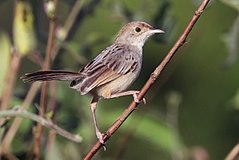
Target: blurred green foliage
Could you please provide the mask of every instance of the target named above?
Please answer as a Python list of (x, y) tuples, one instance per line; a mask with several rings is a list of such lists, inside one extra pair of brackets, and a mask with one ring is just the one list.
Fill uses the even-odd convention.
[[(237, 1), (213, 1), (203, 14), (192, 31), (184, 45), (166, 68), (150, 92), (146, 96), (147, 104), (139, 107), (113, 137), (106, 143), (107, 151), (100, 150), (95, 159), (130, 159), (167, 160), (192, 159), (199, 154), (207, 156), (212, 160), (224, 159), (229, 152), (239, 139), (239, 118), (238, 103), (239, 99), (238, 92), (239, 88), (238, 37), (238, 7), (232, 7)], [(159, 39), (160, 35), (156, 35), (147, 42), (144, 48), (144, 66), (139, 78), (131, 88), (140, 89), (152, 72), (169, 50), (182, 32), (193, 14), (200, 1), (190, 0), (181, 1), (177, 0), (120, 0), (100, 0), (95, 6), (91, 6), (92, 12), (82, 13), (84, 18), (79, 18), (74, 27), (74, 31), (63, 44), (62, 49), (53, 64), (52, 69), (64, 69), (77, 71), (86, 61), (91, 59), (112, 42), (120, 27), (129, 20), (142, 20), (148, 22), (154, 26), (163, 29), (167, 33)], [(57, 96), (56, 123), (65, 129), (73, 133), (80, 133), (84, 139), (83, 144), (76, 144), (58, 136), (51, 149), (46, 151), (42, 147), (44, 159), (80, 159), (96, 141), (90, 109), (90, 96), (81, 96), (75, 91), (69, 88), (67, 83), (57, 82)], [(101, 100), (98, 106), (97, 115), (102, 132), (106, 130), (117, 118), (131, 100), (131, 96), (109, 100)], [(21, 128), (12, 145), (13, 154), (23, 159), (29, 153), (32, 142), (32, 123), (23, 123)], [(46, 15), (42, 14), (43, 5), (38, 5), (43, 1), (31, 1), (35, 18), (36, 31), (39, 39), (38, 50), (43, 53), (46, 47), (47, 23)], [(57, 20), (59, 26), (63, 25), (68, 14), (71, 10), (74, 1), (59, 0)], [(22, 63), (19, 76), (24, 73), (39, 70), (41, 67), (25, 58)], [(19, 79), (13, 94), (22, 101), (30, 84), (23, 84)], [(14, 5), (11, 0), (0, 3), (0, 15), (9, 15)], [(1, 16), (0, 21), (0, 28), (11, 32), (12, 21), (7, 20)], [(39, 105), (39, 93), (34, 102)], [(83, 7), (92, 1), (86, 0)], [(228, 57), (234, 58), (228, 63)], [(48, 139), (44, 139), (44, 146)], [(196, 152), (200, 150), (205, 152)]]

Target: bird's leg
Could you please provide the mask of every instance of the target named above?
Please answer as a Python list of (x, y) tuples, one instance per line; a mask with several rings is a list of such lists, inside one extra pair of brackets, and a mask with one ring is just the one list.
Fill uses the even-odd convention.
[(101, 132), (99, 131), (96, 119), (96, 111), (97, 103), (99, 100), (99, 98), (97, 97), (93, 97), (91, 104), (91, 108), (93, 119), (94, 124), (95, 128), (96, 135), (101, 144), (104, 144), (103, 136)]
[[(128, 91), (117, 93), (112, 94), (109, 98), (114, 98), (124, 96), (132, 95), (133, 96), (134, 100), (136, 103), (140, 103), (139, 99), (138, 98), (138, 93), (141, 91), (131, 90), (129, 91)], [(146, 99), (144, 98), (142, 99), (144, 104), (146, 104)]]

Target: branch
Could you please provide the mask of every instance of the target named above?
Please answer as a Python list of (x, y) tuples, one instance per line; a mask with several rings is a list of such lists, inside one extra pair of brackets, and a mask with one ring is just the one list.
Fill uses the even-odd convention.
[[(151, 75), (150, 77), (141, 90), (138, 96), (139, 100), (141, 100), (148, 91), (154, 82), (158, 77), (162, 71), (172, 58), (175, 54), (178, 49), (184, 44), (188, 35), (203, 12), (210, 0), (204, 0), (197, 10), (195, 12), (192, 18), (184, 31), (175, 44), (163, 60), (154, 71)], [(133, 101), (129, 105), (121, 115), (115, 122), (105, 133), (103, 138), (105, 142), (112, 136), (123, 123), (132, 112), (137, 108), (138, 104)], [(96, 153), (103, 145), (98, 141), (97, 141), (95, 145), (91, 148), (89, 152), (85, 155), (84, 160), (88, 160), (92, 158)]]
[(7, 81), (6, 79), (7, 84), (5, 84), (5, 87), (1, 98), (0, 107), (1, 110), (6, 110), (9, 105), (9, 100), (10, 102), (13, 87), (14, 87), (16, 76), (18, 72), (22, 57), (19, 53), (15, 52), (13, 52), (11, 60), (10, 65), (8, 72), (9, 74), (7, 76)]
[[(2, 141), (2, 143), (0, 147), (0, 150), (2, 150), (2, 152), (7, 153), (9, 152), (9, 149), (13, 139), (14, 138), (19, 127), (22, 121), (22, 118), (16, 117), (11, 126), (7, 131), (6, 135)], [(34, 98), (36, 94), (40, 87), (40, 84), (42, 83), (36, 83), (32, 85), (27, 94), (25, 99), (24, 100), (22, 104), (22, 108), (27, 111)]]
[[(49, 70), (51, 62), (52, 53), (54, 44), (55, 33), (56, 23), (56, 10), (58, 2), (58, 0), (57, 0), (52, 1), (52, 2), (54, 6), (53, 13), (49, 15), (48, 16), (50, 22), (49, 27), (48, 41), (47, 44), (46, 53), (44, 63), (43, 70)], [(40, 150), (41, 138), (43, 130), (43, 126), (39, 123), (36, 130), (34, 138), (34, 153), (35, 159), (40, 159)], [(47, 109), (46, 104), (47, 98), (48, 84), (47, 82), (43, 82), (41, 90), (40, 107), (39, 115), (43, 117)], [(45, 3), (51, 3), (51, 1), (47, 2)]]
[(20, 117), (30, 119), (37, 122), (46, 127), (50, 129), (55, 131), (58, 134), (72, 141), (79, 143), (82, 141), (82, 137), (79, 135), (74, 135), (69, 132), (68, 132), (63, 129), (59, 127), (50, 120), (48, 120), (32, 113), (28, 112), (21, 107), (18, 106), (11, 110), (8, 110), (0, 111), (0, 118), (9, 117)]
[(234, 147), (230, 152), (225, 159), (226, 160), (238, 160), (239, 158), (239, 143), (235, 146)]
[[(92, 0), (86, 7), (82, 7), (82, 6), (84, 3), (84, 1), (78, 0), (77, 1), (71, 11), (65, 23), (63, 28), (66, 33), (66, 38), (68, 37), (69, 33), (72, 29), (75, 22), (76, 20), (78, 24), (80, 20), (82, 21), (85, 15), (91, 13), (93, 10), (95, 6), (99, 1), (100, 0)], [(18, 117), (16, 117), (10, 128), (7, 131), (6, 135), (4, 138), (0, 147), (0, 150), (4, 151), (5, 153), (9, 152), (9, 149), (12, 141), (15, 136), (18, 129), (21, 124), (22, 120), (22, 118)], [(39, 89), (40, 85), (39, 84), (41, 83), (34, 83), (29, 90), (23, 103), (22, 106), (25, 110), (28, 110), (29, 107), (36, 94), (36, 93)], [(54, 47), (51, 55), (54, 57), (56, 56), (60, 49), (62, 44), (60, 43), (56, 43)], [(81, 19), (79, 20), (77, 20), (77, 18), (80, 14)], [(1, 98), (4, 99), (8, 99), (6, 98)], [(5, 105), (3, 106), (7, 106), (9, 105)], [(12, 63), (15, 64), (16, 66), (16, 63)], [(79, 12), (82, 11), (82, 13)], [(63, 41), (65, 40), (64, 38)]]
[(60, 50), (62, 46), (62, 44), (66, 39), (68, 37), (70, 30), (71, 32), (72, 27), (74, 24), (81, 9), (82, 9), (83, 3), (86, 1), (78, 0), (77, 0), (74, 5), (71, 11), (64, 24), (63, 29), (65, 33), (65, 34), (64, 38), (63, 36), (60, 42), (56, 44), (53, 50), (53, 53), (52, 54), (54, 58), (58, 53)]

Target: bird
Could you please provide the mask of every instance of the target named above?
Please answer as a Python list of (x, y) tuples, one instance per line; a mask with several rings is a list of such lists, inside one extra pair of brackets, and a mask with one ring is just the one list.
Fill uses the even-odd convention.
[(132, 95), (135, 102), (139, 103), (138, 95), (139, 91), (135, 90), (127, 90), (130, 85), (136, 80), (141, 70), (143, 57), (143, 47), (147, 39), (151, 36), (158, 33), (164, 33), (164, 31), (160, 29), (156, 29), (147, 23), (142, 21), (133, 21), (126, 24), (121, 28), (116, 37), (114, 42), (109, 46), (99, 53), (93, 60), (88, 63), (77, 72), (68, 71), (62, 70), (44, 70), (31, 73), (27, 73), (20, 78), (25, 82), (46, 81), (53, 81), (57, 80), (62, 81), (70, 81), (70, 87), (80, 92), (81, 95), (91, 94), (93, 98), (90, 105), (95, 129), (96, 136), (101, 144), (104, 144), (103, 134), (101, 133), (97, 124), (96, 116), (96, 112), (97, 104), (100, 99), (107, 99), (119, 97), (124, 96)]

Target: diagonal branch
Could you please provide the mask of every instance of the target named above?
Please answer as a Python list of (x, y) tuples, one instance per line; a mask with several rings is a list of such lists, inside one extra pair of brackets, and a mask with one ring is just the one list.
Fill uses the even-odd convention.
[(239, 142), (238, 144), (234, 146), (234, 147), (230, 152), (225, 159), (226, 160), (238, 160), (239, 158)]
[[(154, 82), (158, 77), (161, 73), (162, 71), (172, 58), (175, 54), (178, 49), (184, 44), (188, 35), (194, 26), (206, 7), (210, 0), (204, 0), (202, 3), (195, 12), (193, 16), (186, 27), (186, 28), (175, 44), (163, 60), (154, 71), (151, 75), (150, 77), (141, 90), (138, 96), (139, 100), (141, 100), (148, 91)], [(105, 132), (104, 137), (104, 141), (107, 141), (118, 129), (132, 112), (137, 108), (138, 104), (133, 101), (125, 110), (110, 128)], [(103, 145), (98, 141), (97, 141), (95, 145), (91, 148), (89, 152), (85, 155), (84, 160), (88, 160), (92, 158), (96, 153)]]

